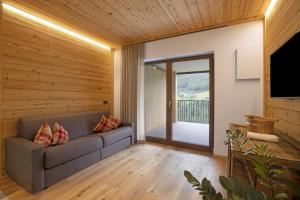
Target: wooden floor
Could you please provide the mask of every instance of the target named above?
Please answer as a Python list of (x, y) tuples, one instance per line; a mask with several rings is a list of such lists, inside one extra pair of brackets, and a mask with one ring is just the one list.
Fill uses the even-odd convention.
[[(172, 125), (172, 140), (186, 143), (200, 145), (205, 146), (209, 146), (209, 124), (194, 123), (188, 122), (174, 122)], [(160, 127), (153, 130), (146, 134), (148, 136), (156, 138), (166, 139), (166, 127), (165, 125)]]
[(7, 177), (0, 178), (0, 198), (7, 199), (65, 199), (75, 199), (126, 200), (176, 200), (185, 200), (202, 199), (192, 188), (183, 175), (184, 169), (189, 170), (195, 175), (200, 178), (206, 177), (210, 179), (217, 190), (221, 190), (218, 181), (218, 176), (225, 173), (225, 158), (213, 157), (206, 153), (202, 153), (194, 151), (148, 143), (146, 144), (141, 144), (131, 147), (96, 164), (77, 173), (70, 177), (35, 195), (31, 195), (25, 191), (13, 181)]

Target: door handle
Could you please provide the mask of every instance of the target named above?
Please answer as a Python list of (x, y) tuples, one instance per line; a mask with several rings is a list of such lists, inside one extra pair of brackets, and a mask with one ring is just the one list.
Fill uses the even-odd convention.
[(172, 102), (170, 101), (168, 101), (168, 108), (171, 109), (171, 106)]

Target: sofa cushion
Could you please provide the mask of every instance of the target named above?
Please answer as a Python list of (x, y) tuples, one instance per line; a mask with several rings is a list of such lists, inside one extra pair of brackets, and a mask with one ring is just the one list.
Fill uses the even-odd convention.
[(33, 141), (35, 136), (41, 125), (44, 121), (48, 122), (50, 127), (52, 127), (55, 121), (59, 121), (62, 126), (69, 132), (69, 139), (72, 140), (84, 136), (86, 136), (93, 133), (93, 128), (99, 120), (100, 116), (104, 115), (108, 116), (109, 112), (103, 112), (95, 111), (93, 112), (75, 113), (59, 115), (25, 118), (20, 119), (18, 123), (18, 136)]
[(34, 142), (40, 144), (44, 145), (46, 147), (50, 146), (51, 142), (53, 138), (53, 134), (51, 130), (51, 129), (48, 124), (47, 121), (44, 121), (44, 122), (38, 131), (35, 137)]
[(95, 127), (94, 126), (93, 131), (97, 133), (102, 132), (107, 125), (109, 121), (108, 120), (106, 116), (104, 115), (102, 115), (99, 121)]
[(64, 127), (60, 124), (58, 123), (60, 122), (55, 122), (53, 128), (53, 136), (52, 145), (58, 145), (66, 143), (69, 141), (69, 136), (68, 131), (64, 129)]
[(97, 136), (102, 138), (104, 143), (104, 146), (107, 146), (119, 141), (127, 137), (132, 136), (133, 132), (132, 127), (121, 127), (110, 131), (99, 133), (94, 134), (91, 136)]
[(82, 114), (81, 118), (83, 123), (82, 122), (84, 130), (87, 130), (89, 134), (90, 134), (94, 133), (93, 129), (99, 121), (101, 117), (102, 115), (103, 117), (103, 115), (107, 117), (110, 114), (107, 112), (90, 112)]
[(121, 120), (117, 118), (112, 115), (109, 115), (108, 119), (110, 120), (113, 125), (113, 128), (118, 128), (122, 123), (122, 121)]
[(77, 158), (96, 151), (103, 147), (103, 143), (100, 137), (82, 137), (77, 139), (68, 142), (68, 143), (56, 146), (54, 146), (50, 147), (45, 150), (45, 168), (51, 168), (61, 164)]

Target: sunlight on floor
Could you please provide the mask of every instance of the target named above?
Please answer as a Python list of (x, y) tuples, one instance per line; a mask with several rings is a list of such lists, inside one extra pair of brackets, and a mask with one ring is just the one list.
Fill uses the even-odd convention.
[[(173, 123), (173, 140), (183, 142), (201, 145), (205, 146), (209, 146), (209, 124), (192, 123), (188, 122), (177, 122)], [(147, 136), (158, 138), (166, 138), (166, 126), (162, 126), (162, 127), (157, 128), (148, 133), (147, 132)]]

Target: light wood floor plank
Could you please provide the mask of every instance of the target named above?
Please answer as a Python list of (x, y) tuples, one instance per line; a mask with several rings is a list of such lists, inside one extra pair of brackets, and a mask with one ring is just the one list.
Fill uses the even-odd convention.
[(95, 164), (90, 167), (79, 172), (70, 177), (35, 195), (29, 194), (8, 177), (4, 177), (0, 178), (0, 198), (7, 199), (45, 200), (56, 199), (79, 199), (91, 200), (95, 199), (106, 200), (191, 200), (202, 199), (186, 180), (183, 174), (183, 170), (189, 170), (199, 178), (206, 177), (211, 180), (217, 190), (221, 190), (218, 180), (219, 175), (225, 175), (225, 159), (211, 156), (210, 154), (149, 143), (136, 145)]

